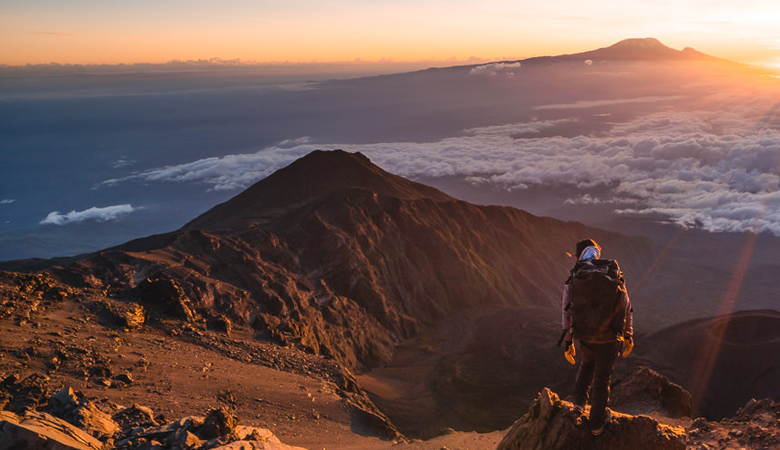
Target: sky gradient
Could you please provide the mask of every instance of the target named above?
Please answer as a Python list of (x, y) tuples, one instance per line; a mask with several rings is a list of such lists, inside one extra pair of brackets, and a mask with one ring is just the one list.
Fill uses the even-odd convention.
[(536, 2), (509, 0), (326, 0), (228, 0), (217, 2), (203, 0), (109, 1), (87, 0), (0, 0), (0, 64), (50, 63), (107, 64), (219, 58), (261, 62), (365, 61), (465, 60), (469, 58), (498, 59), (572, 53), (608, 46), (627, 37), (654, 37), (673, 48), (693, 47), (708, 54), (748, 63), (780, 66), (780, 35), (776, 32), (780, 14), (780, 3), (774, 0), (747, 0), (739, 2), (716, 0), (629, 2), (617, 0)]

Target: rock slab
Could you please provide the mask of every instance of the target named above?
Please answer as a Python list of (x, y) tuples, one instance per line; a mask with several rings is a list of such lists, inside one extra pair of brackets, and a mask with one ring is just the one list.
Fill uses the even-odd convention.
[(528, 412), (514, 423), (496, 450), (618, 450), (626, 449), (639, 450), (686, 450), (685, 429), (664, 425), (647, 416), (635, 416), (613, 413), (613, 420), (601, 435), (597, 437), (591, 436), (587, 424), (587, 416), (575, 410), (572, 404), (562, 400), (551, 390), (544, 388), (535, 400)]
[(103, 444), (84, 431), (60, 419), (45, 413), (31, 411), (27, 411), (22, 417), (8, 411), (0, 411), (0, 450), (26, 449), (49, 450), (99, 450), (103, 449)]

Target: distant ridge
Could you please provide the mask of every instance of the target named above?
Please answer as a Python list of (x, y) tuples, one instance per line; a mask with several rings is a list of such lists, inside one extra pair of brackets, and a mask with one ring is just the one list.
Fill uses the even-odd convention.
[(718, 62), (736, 64), (738, 63), (708, 55), (689, 47), (679, 50), (668, 47), (655, 38), (630, 38), (618, 42), (610, 46), (579, 53), (549, 56), (534, 57), (518, 61), (525, 65), (535, 65), (555, 63), (580, 63), (589, 60), (595, 63), (613, 61), (617, 62), (666, 61), (679, 61)]

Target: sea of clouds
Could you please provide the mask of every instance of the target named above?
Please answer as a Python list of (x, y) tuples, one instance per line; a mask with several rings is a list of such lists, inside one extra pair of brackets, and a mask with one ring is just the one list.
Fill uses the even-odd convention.
[(406, 177), (460, 177), (476, 184), (487, 184), (507, 190), (521, 190), (531, 187), (576, 189), (580, 194), (566, 199), (569, 204), (611, 204), (617, 214), (663, 216), (684, 227), (699, 227), (710, 231), (767, 232), (780, 236), (780, 132), (777, 125), (778, 105), (755, 102), (728, 110), (654, 113), (621, 123), (614, 123), (608, 134), (571, 137), (550, 136), (549, 131), (578, 119), (535, 121), (469, 129), (457, 136), (427, 143), (395, 142), (356, 145), (311, 143), (305, 138), (266, 148), (253, 153), (201, 159), (184, 164), (162, 167), (103, 182), (101, 188), (125, 182), (193, 182), (205, 184), (209, 190), (236, 190), (244, 188), (315, 149), (341, 149), (361, 152), (385, 170)]

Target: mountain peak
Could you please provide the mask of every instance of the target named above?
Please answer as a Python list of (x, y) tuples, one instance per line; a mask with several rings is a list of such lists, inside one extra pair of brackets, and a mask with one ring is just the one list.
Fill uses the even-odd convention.
[(591, 51), (571, 55), (567, 55), (567, 58), (582, 58), (594, 60), (633, 60), (638, 61), (642, 60), (649, 61), (674, 60), (691, 60), (718, 59), (687, 47), (681, 51), (668, 47), (656, 38), (630, 38), (618, 42), (610, 46)]
[(663, 61), (726, 61), (700, 52), (687, 46), (684, 50), (678, 50), (668, 47), (656, 38), (633, 38), (625, 39), (606, 47), (580, 53), (551, 56), (534, 57), (522, 60), (522, 64), (539, 64), (546, 65), (552, 63), (580, 63), (587, 60), (594, 62), (604, 62), (608, 61), (625, 62), (652, 61), (656, 62)]
[(369, 158), (359, 152), (351, 153), (341, 150), (322, 151), (315, 150), (253, 185), (232, 199), (215, 207), (187, 224), (184, 228), (195, 229), (212, 229), (263, 222), (278, 215), (291, 206), (301, 205), (331, 192), (347, 189), (364, 189), (381, 195), (405, 199), (432, 199), (436, 201), (449, 201), (451, 197), (434, 188), (417, 183), (387, 172), (372, 163)]
[(607, 48), (618, 49), (616, 48), (625, 49), (645, 50), (652, 49), (664, 49), (673, 50), (659, 41), (657, 38), (630, 38), (618, 42)]

